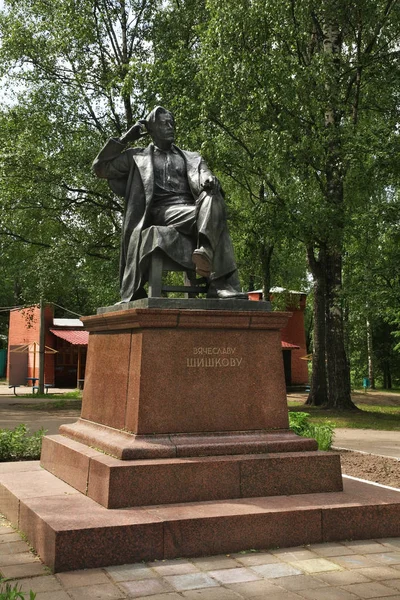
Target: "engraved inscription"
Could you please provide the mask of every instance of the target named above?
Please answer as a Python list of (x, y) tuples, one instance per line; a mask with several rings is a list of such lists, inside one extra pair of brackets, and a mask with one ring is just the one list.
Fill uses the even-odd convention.
[(241, 365), (243, 358), (235, 356), (236, 352), (236, 347), (193, 347), (193, 357), (186, 358), (186, 366), (192, 368), (217, 368), (238, 367)]
[(197, 347), (193, 348), (193, 354), (196, 355), (219, 355), (223, 354), (227, 355), (231, 355), (235, 354), (236, 350), (236, 348), (230, 347)]

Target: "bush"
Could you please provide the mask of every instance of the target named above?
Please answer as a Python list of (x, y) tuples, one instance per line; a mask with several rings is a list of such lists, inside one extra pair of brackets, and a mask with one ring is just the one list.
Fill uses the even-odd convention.
[(21, 587), (15, 583), (13, 586), (4, 579), (0, 580), (0, 600), (34, 600), (36, 598), (36, 594), (30, 589), (29, 595), (29, 599), (25, 595), (26, 593), (21, 591)]
[(10, 429), (0, 429), (0, 462), (26, 460), (35, 460), (40, 458), (42, 439), (46, 432), (43, 428), (31, 435), (29, 430), (25, 424), (20, 424), (12, 430)]
[(310, 423), (309, 420), (310, 414), (303, 412), (289, 412), (289, 427), (297, 434), (304, 437), (310, 437), (316, 439), (319, 450), (329, 450), (332, 445), (334, 434), (334, 430), (335, 424), (328, 421), (323, 424), (318, 424)]

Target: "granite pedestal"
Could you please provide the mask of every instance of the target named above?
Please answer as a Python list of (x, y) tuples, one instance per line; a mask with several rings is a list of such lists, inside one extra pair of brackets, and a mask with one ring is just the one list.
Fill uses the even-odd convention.
[(50, 436), (44, 440), (41, 462), (43, 467), (107, 508), (297, 493), (337, 491), (342, 489), (339, 456), (318, 452), (315, 440), (298, 437), (289, 430), (280, 331), (286, 324), (289, 314), (260, 310), (261, 303), (244, 302), (246, 310), (231, 310), (232, 301), (220, 308), (203, 310), (176, 308), (167, 300), (167, 308), (133, 308), (111, 312), (101, 311), (98, 315), (82, 319), (90, 335), (81, 418), (75, 424), (61, 426), (59, 436)]
[(5, 464), (0, 469), (0, 510), (25, 533), (46, 564), (57, 571), (136, 561), (227, 552), (241, 549), (300, 544), (336, 538), (330, 512), (338, 505), (359, 538), (368, 530), (360, 514), (367, 505), (370, 515), (380, 515), (383, 535), (400, 535), (393, 521), (399, 522), (399, 506), (392, 495), (376, 504), (357, 497), (357, 485), (349, 496), (344, 496), (339, 454), (318, 452), (315, 440), (298, 437), (289, 430), (280, 334), (290, 314), (271, 312), (267, 303), (249, 302), (234, 304), (239, 310), (232, 310), (232, 301), (197, 302), (152, 299), (133, 305), (100, 309), (97, 315), (82, 319), (90, 334), (81, 418), (74, 424), (61, 426), (59, 435), (44, 438), (40, 465), (21, 462), (16, 471)]

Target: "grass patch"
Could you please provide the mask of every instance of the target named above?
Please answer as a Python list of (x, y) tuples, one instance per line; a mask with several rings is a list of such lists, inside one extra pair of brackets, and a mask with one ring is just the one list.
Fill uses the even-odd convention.
[(335, 428), (355, 428), (394, 431), (400, 431), (400, 407), (387, 406), (367, 405), (358, 406), (359, 411), (342, 411), (317, 407), (309, 406), (290, 401), (288, 403), (291, 411), (296, 412), (301, 412), (306, 410), (310, 416), (309, 423), (320, 424), (325, 424), (329, 422), (333, 422)]
[(42, 439), (47, 431), (42, 428), (38, 431), (31, 434), (28, 428), (25, 424), (21, 424), (13, 429), (0, 429), (0, 462), (28, 460), (36, 460), (40, 458)]
[(22, 592), (20, 584), (16, 583), (11, 584), (7, 579), (0, 579), (0, 600), (33, 600), (36, 598), (36, 594), (31, 590), (29, 592), (29, 596), (27, 596), (28, 592)]
[(69, 392), (53, 394), (49, 393), (40, 394), (36, 393), (18, 394), (17, 397), (27, 398), (52, 399), (82, 399), (82, 390), (75, 390)]
[(366, 394), (364, 393), (371, 394), (378, 393), (383, 395), (386, 394), (395, 394), (400, 393), (400, 388), (398, 387), (393, 387), (389, 389), (387, 388), (375, 387), (377, 388), (368, 388), (368, 392), (365, 392), (363, 388), (359, 388), (355, 389), (354, 390), (355, 393)]
[(358, 408), (364, 411), (369, 412), (380, 413), (390, 415), (397, 415), (398, 418), (400, 418), (400, 406), (390, 406), (374, 405), (370, 405), (364, 404), (361, 406), (357, 403)]
[(21, 409), (45, 411), (70, 410), (77, 410), (81, 409), (82, 403), (81, 399), (72, 400), (66, 399), (61, 399), (57, 398), (56, 400), (52, 401), (41, 402), (37, 404), (21, 404), (16, 407), (17, 409)]

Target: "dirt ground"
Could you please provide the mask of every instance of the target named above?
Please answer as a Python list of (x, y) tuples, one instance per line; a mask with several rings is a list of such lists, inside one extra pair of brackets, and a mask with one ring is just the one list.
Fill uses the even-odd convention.
[[(340, 451), (341, 457), (342, 471), (344, 474), (372, 481), (393, 487), (400, 488), (400, 461), (395, 459), (368, 454), (364, 454), (350, 451)], [(400, 394), (388, 392), (382, 393), (374, 390), (370, 390), (366, 393), (356, 393), (352, 394), (353, 401), (357, 404), (361, 404), (392, 406), (400, 406)]]
[(340, 453), (341, 457), (342, 473), (344, 474), (397, 488), (400, 488), (400, 461), (396, 459), (351, 451), (341, 450)]

